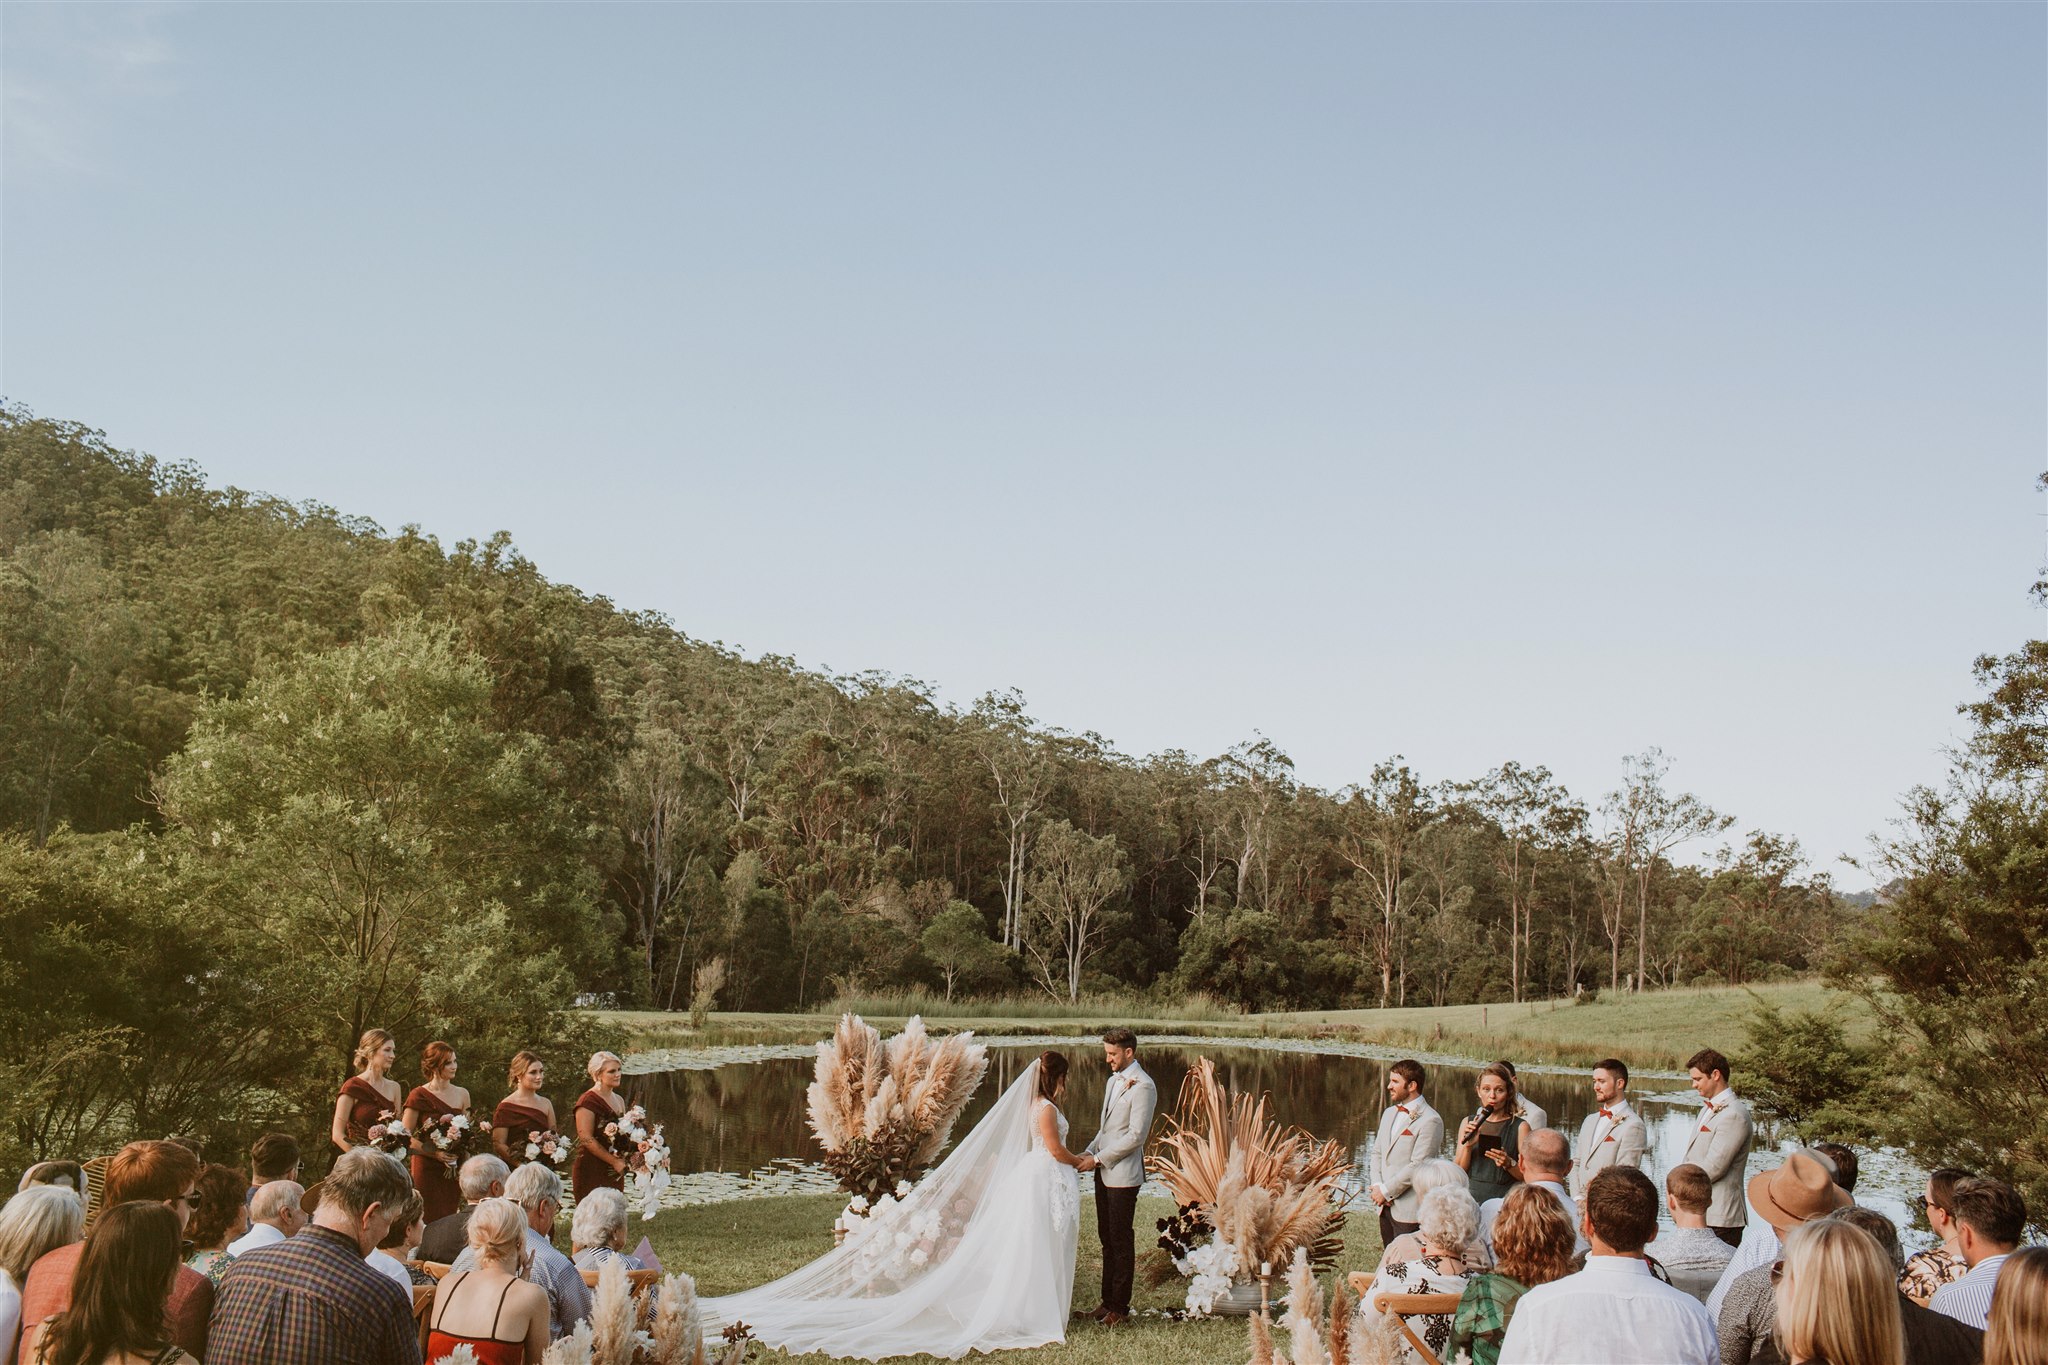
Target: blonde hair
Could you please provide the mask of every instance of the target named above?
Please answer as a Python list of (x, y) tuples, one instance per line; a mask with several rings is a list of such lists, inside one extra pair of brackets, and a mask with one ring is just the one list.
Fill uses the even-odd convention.
[(393, 1041), (393, 1035), (381, 1029), (371, 1028), (361, 1035), (353, 1055), (353, 1065), (359, 1070), (367, 1068), (369, 1062), (386, 1043)]
[(532, 1065), (542, 1062), (542, 1058), (530, 1051), (520, 1050), (511, 1058), (508, 1069), (508, 1079), (513, 1088), (517, 1089), (526, 1072)]
[(84, 1209), (78, 1193), (66, 1187), (37, 1184), (17, 1193), (0, 1208), (0, 1270), (8, 1274), (17, 1287), (25, 1282), (30, 1266), (46, 1252), (79, 1241), (83, 1235)]
[(1984, 1365), (2048, 1365), (2048, 1247), (2023, 1247), (2012, 1253), (2000, 1269), (1994, 1289), (1984, 1344)]
[(1831, 1365), (1905, 1365), (1904, 1340), (1895, 1273), (1886, 1252), (1869, 1233), (1845, 1221), (1829, 1218), (1807, 1222), (1792, 1230), (1784, 1241), (1784, 1272), (1776, 1293), (1777, 1337), (1788, 1361), (1823, 1359)]
[(467, 1245), (476, 1251), (480, 1260), (488, 1260), (515, 1274), (519, 1273), (525, 1235), (528, 1225), (527, 1216), (520, 1206), (506, 1198), (489, 1198), (478, 1202), (468, 1222), (466, 1231)]
[(612, 1052), (600, 1050), (592, 1054), (586, 1068), (588, 1074), (594, 1081), (606, 1065), (613, 1064), (623, 1065), (622, 1059)]

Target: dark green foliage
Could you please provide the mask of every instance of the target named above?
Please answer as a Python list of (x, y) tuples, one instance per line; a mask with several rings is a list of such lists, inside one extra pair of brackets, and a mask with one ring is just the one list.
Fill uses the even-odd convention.
[(1868, 1141), (1877, 1135), (1889, 1098), (1883, 1052), (1874, 1045), (1851, 1041), (1838, 1010), (1786, 1012), (1759, 999), (1746, 1023), (1746, 1046), (1733, 1060), (1742, 1093), (1759, 1111), (1790, 1126), (1802, 1140)]

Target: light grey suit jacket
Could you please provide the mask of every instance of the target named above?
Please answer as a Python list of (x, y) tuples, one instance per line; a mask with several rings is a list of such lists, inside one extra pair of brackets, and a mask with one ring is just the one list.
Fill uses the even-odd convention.
[(1412, 1223), (1419, 1221), (1419, 1200), (1412, 1186), (1413, 1167), (1420, 1161), (1440, 1155), (1445, 1131), (1442, 1117), (1420, 1095), (1407, 1103), (1407, 1113), (1402, 1113), (1399, 1106), (1390, 1105), (1384, 1109), (1371, 1154), (1370, 1183), (1378, 1185), (1391, 1202), (1392, 1217), (1399, 1222)]
[(1724, 1091), (1706, 1106), (1688, 1144), (1684, 1161), (1701, 1167), (1712, 1182), (1712, 1193), (1706, 1217), (1709, 1227), (1740, 1227), (1748, 1223), (1745, 1184), (1746, 1159), (1751, 1145), (1752, 1124), (1749, 1107), (1731, 1090)]
[(1599, 1171), (1617, 1167), (1640, 1168), (1647, 1149), (1647, 1129), (1643, 1120), (1622, 1100), (1610, 1109), (1613, 1116), (1604, 1120), (1597, 1111), (1586, 1118), (1580, 1131), (1577, 1156), (1572, 1177), (1572, 1192), (1576, 1198), (1583, 1198), (1588, 1183)]
[(1108, 1079), (1099, 1130), (1083, 1152), (1098, 1159), (1097, 1181), (1113, 1188), (1137, 1187), (1144, 1183), (1144, 1148), (1157, 1107), (1158, 1093), (1154, 1081), (1135, 1060), (1131, 1064)]

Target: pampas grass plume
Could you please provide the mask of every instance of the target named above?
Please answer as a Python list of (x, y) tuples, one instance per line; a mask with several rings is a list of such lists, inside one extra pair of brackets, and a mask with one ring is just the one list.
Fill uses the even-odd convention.
[(451, 1352), (434, 1360), (433, 1365), (479, 1365), (472, 1347), (466, 1343), (456, 1346)]
[(1330, 1310), (1328, 1345), (1328, 1359), (1332, 1365), (1351, 1365), (1350, 1356), (1351, 1321), (1353, 1309), (1347, 1277), (1341, 1274), (1335, 1278)]
[(542, 1365), (593, 1365), (591, 1348), (592, 1332), (588, 1321), (578, 1322), (570, 1333), (552, 1342), (542, 1357)]
[(701, 1320), (693, 1278), (685, 1273), (668, 1274), (657, 1287), (652, 1326), (652, 1365), (704, 1365)]
[(591, 1355), (594, 1365), (631, 1365), (637, 1346), (637, 1316), (623, 1259), (614, 1257), (607, 1260), (600, 1270), (589, 1321), (592, 1329)]
[(1323, 1355), (1322, 1340), (1323, 1293), (1309, 1262), (1306, 1248), (1296, 1248), (1288, 1278), (1289, 1288), (1287, 1322), (1290, 1332), (1290, 1344), (1294, 1354), (1294, 1365), (1330, 1365)]

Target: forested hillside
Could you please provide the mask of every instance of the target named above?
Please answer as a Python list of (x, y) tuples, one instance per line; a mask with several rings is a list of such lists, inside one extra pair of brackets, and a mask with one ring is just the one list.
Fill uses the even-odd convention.
[[(49, 1059), (76, 1045), (128, 1050), (127, 1103), (178, 1123), (176, 1066), (247, 1068), (250, 1104), (271, 1104), (287, 1076), (332, 1072), (359, 1027), (460, 1031), (482, 1052), (568, 1027), (560, 1007), (577, 996), (682, 1008), (703, 963), (723, 965), (719, 1009), (810, 1006), (848, 990), (1199, 992), (1261, 1010), (1486, 1001), (1701, 980), (1738, 981), (1813, 969), (1850, 908), (1805, 867), (1795, 841), (1762, 835), (1726, 848), (1728, 819), (1672, 788), (1659, 754), (1634, 755), (1617, 792), (1570, 794), (1528, 754), (1483, 774), (1418, 774), (1394, 756), (1340, 792), (1297, 783), (1288, 756), (1255, 734), (1222, 755), (1124, 755), (1105, 737), (1039, 725), (1018, 695), (991, 694), (966, 710), (940, 705), (926, 683), (877, 674), (841, 678), (693, 639), (674, 623), (549, 581), (503, 537), (446, 546), (410, 527), (393, 533), (329, 508), (207, 486), (200, 470), (110, 448), (97, 432), (11, 410), (0, 419), (0, 932), (9, 995), (36, 981), (30, 1019), (0, 1021), (0, 1088), (47, 1084)], [(150, 1009), (184, 1013), (217, 1056), (165, 1059), (138, 1045), (161, 1020)]]

